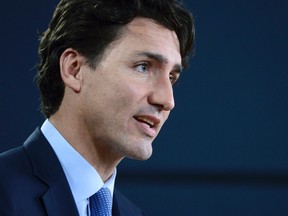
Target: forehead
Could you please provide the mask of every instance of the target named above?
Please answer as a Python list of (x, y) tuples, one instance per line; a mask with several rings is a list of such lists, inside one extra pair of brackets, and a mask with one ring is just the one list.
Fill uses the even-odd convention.
[(179, 41), (177, 36), (175, 32), (159, 24), (155, 21), (147, 18), (135, 18), (129, 23), (124, 27), (122, 36), (118, 42), (120, 44), (125, 45), (125, 49), (129, 50), (136, 50), (157, 53), (166, 57), (170, 61), (178, 63), (181, 63), (180, 49), (179, 45)]
[(130, 33), (146, 34), (150, 32), (155, 32), (160, 33), (158, 34), (165, 33), (171, 35), (174, 39), (178, 41), (178, 39), (176, 33), (172, 30), (171, 30), (160, 24), (156, 21), (148, 18), (140, 17), (136, 17), (129, 23), (126, 26), (127, 31)]

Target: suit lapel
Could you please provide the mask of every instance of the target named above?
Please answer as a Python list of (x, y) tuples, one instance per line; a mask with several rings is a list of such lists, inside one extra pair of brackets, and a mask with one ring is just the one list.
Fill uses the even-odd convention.
[(63, 186), (62, 188), (60, 184), (55, 184), (57, 185), (52, 185), (43, 197), (44, 206), (45, 206), (47, 213), (47, 215), (52, 216), (66, 215), (73, 216), (77, 216), (79, 215), (75, 205), (74, 200), (72, 200), (68, 201), (70, 197), (68, 196), (67, 198), (68, 191), (63, 190)]
[(51, 216), (61, 215), (78, 216), (78, 211), (71, 191), (67, 180), (61, 165), (58, 159), (50, 145), (43, 135), (41, 131), (37, 128), (26, 141), (23, 145), (29, 156), (33, 167), (34, 175), (47, 185), (47, 192), (43, 195), (42, 199), (48, 215)]

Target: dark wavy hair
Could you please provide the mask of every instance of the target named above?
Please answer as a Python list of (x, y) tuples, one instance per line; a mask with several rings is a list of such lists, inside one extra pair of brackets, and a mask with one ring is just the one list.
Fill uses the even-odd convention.
[(184, 67), (188, 65), (188, 58), (193, 48), (195, 34), (194, 21), (191, 13), (182, 6), (181, 2), (174, 0), (61, 0), (56, 8), (51, 21), (47, 30), (41, 35), (39, 49), (40, 62), (38, 66), (38, 72), (36, 76), (36, 80), (40, 91), (41, 99), (41, 103), (40, 107), (43, 114), (48, 118), (58, 110), (61, 104), (64, 94), (64, 84), (60, 75), (59, 59), (62, 53), (68, 48), (73, 48), (87, 58), (87, 62), (92, 68), (96, 68), (105, 50), (110, 43), (121, 37), (122, 28), (136, 17), (150, 18), (169, 29), (176, 32), (180, 45), (180, 52), (182, 59), (182, 63)]

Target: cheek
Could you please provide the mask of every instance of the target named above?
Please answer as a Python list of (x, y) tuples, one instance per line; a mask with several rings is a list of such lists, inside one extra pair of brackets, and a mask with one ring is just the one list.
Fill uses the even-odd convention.
[(145, 94), (141, 85), (133, 84), (130, 82), (129, 82), (125, 84), (122, 83), (121, 85), (119, 84), (114, 88), (113, 93), (112, 93), (115, 100), (116, 101), (123, 106), (127, 107), (128, 106), (132, 106), (132, 107), (137, 104), (139, 104), (139, 102), (145, 98)]

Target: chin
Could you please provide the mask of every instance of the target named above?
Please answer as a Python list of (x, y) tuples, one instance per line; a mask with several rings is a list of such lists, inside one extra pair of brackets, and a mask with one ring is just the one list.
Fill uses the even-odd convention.
[(144, 155), (146, 156), (142, 155), (138, 157), (132, 158), (135, 160), (143, 161), (148, 160), (151, 156), (153, 154), (148, 154), (150, 155)]
[(139, 149), (135, 152), (129, 152), (131, 153), (126, 156), (127, 157), (131, 159), (137, 160), (141, 160), (143, 161), (149, 159), (151, 157), (153, 150), (151, 146), (151, 144), (149, 148), (148, 149), (146, 145), (146, 148)]

